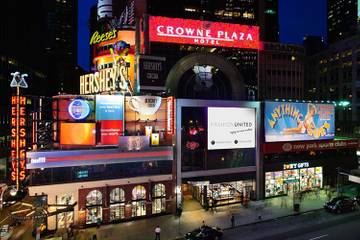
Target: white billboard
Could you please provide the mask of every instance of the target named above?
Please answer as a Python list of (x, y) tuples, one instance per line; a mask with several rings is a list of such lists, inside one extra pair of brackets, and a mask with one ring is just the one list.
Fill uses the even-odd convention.
[(208, 150), (225, 149), (253, 148), (255, 148), (255, 109), (253, 108), (220, 107), (208, 107)]

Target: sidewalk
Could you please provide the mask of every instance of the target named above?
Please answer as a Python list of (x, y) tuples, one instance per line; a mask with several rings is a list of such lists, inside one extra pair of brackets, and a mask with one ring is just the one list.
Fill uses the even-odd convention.
[[(158, 225), (162, 228), (161, 235), (161, 239), (175, 239), (181, 237), (186, 233), (201, 225), (204, 219), (206, 225), (217, 226), (225, 229), (230, 227), (230, 216), (234, 213), (236, 226), (251, 224), (259, 221), (259, 216), (261, 216), (261, 221), (263, 221), (296, 214), (293, 210), (293, 198), (288, 196), (283, 196), (254, 202), (250, 202), (249, 207), (245, 208), (238, 204), (216, 208), (214, 211), (197, 210), (193, 211), (184, 211), (180, 218), (170, 215), (156, 217), (140, 220), (102, 226), (98, 229), (94, 228), (88, 228), (80, 231), (80, 235), (76, 239), (83, 240), (88, 240), (93, 234), (97, 233), (97, 239), (106, 240), (141, 240), (154, 239), (154, 228)], [(306, 212), (323, 208), (324, 203), (328, 198), (323, 189), (318, 195), (314, 192), (307, 193), (303, 198), (300, 207), (300, 212)]]

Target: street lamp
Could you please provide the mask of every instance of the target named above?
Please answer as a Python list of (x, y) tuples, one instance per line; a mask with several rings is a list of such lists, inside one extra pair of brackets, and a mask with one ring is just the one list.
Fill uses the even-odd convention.
[(26, 79), (24, 78), (29, 76), (26, 74), (20, 74), (20, 72), (15, 72), (10, 74), (13, 76), (13, 77), (10, 84), (10, 87), (15, 88), (16, 86), (16, 153), (15, 157), (16, 165), (16, 193), (18, 192), (20, 187), (19, 178), (19, 166), (20, 156), (19, 137), (20, 133), (19, 132), (19, 128), (20, 108), (20, 98), (19, 100), (20, 93), (20, 88), (28, 88), (28, 85), (25, 80)]

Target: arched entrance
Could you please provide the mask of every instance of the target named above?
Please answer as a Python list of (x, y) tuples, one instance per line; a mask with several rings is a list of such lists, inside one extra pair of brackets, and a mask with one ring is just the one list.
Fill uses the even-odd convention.
[(244, 83), (243, 78), (236, 66), (230, 62), (225, 58), (221, 56), (209, 53), (194, 53), (181, 58), (172, 68), (167, 77), (165, 85), (167, 92), (178, 98), (218, 99), (233, 100), (245, 100)]

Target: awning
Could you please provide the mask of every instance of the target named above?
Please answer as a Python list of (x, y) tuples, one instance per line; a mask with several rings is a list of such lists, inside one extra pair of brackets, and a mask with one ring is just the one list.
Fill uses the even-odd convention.
[(262, 144), (262, 152), (265, 154), (278, 153), (295, 152), (310, 151), (327, 150), (347, 148), (353, 148), (355, 149), (359, 147), (359, 141), (356, 139), (349, 139), (347, 140), (330, 140), (308, 141), (285, 142), (273, 143), (266, 143)]
[(149, 149), (140, 151), (122, 151), (118, 149), (102, 149), (80, 150), (64, 150), (27, 152), (27, 162), (26, 169), (50, 168), (65, 167), (77, 166), (92, 165), (115, 164), (121, 163), (142, 162), (150, 161), (173, 160), (173, 147), (154, 147)]

